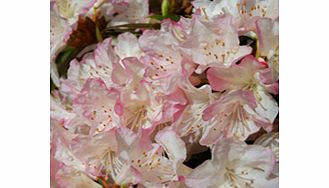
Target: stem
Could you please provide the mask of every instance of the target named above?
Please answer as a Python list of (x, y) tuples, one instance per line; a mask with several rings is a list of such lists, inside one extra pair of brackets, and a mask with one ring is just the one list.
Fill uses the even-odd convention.
[(107, 183), (103, 178), (99, 177), (99, 179), (98, 179), (101, 183), (104, 188), (110, 188), (110, 187)]
[(260, 55), (259, 48), (259, 40), (257, 40), (256, 47), (256, 52), (255, 56), (257, 59)]
[(128, 32), (130, 32), (137, 35), (140, 34), (141, 34), (141, 32), (137, 32), (136, 29), (160, 29), (161, 26), (160, 23), (133, 23), (129, 24), (126, 24), (114, 26), (110, 26), (101, 31), (103, 38), (105, 38), (109, 36), (115, 36), (121, 33)]
[(104, 41), (103, 40), (103, 38), (101, 33), (97, 25), (96, 26), (96, 37), (98, 42)]
[(158, 23), (133, 23), (131, 24), (126, 24), (114, 26), (110, 26), (104, 29), (103, 32), (105, 32), (111, 30), (125, 30), (129, 29), (127, 30), (138, 29), (145, 28), (156, 29), (160, 29), (160, 24)]

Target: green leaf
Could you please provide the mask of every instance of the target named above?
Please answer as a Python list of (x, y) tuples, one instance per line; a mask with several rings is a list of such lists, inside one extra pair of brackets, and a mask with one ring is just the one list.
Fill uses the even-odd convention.
[(150, 17), (150, 18), (155, 19), (161, 21), (166, 18), (163, 17), (165, 16), (159, 15), (153, 15), (151, 16)]
[(163, 0), (161, 6), (161, 7), (162, 16), (167, 16), (169, 12), (169, 6), (170, 8), (169, 0)]
[(69, 68), (69, 64), (76, 56), (79, 53), (80, 49), (75, 48), (68, 46), (67, 46), (60, 52), (56, 59), (56, 64), (58, 71), (60, 77), (66, 77), (68, 68)]
[(180, 16), (178, 15), (173, 14), (169, 14), (168, 17), (169, 18), (172, 20), (176, 21), (177, 23), (180, 19)]
[(53, 82), (51, 76), (50, 78), (50, 91), (52, 91), (56, 89), (58, 89), (54, 83)]
[(170, 18), (172, 20), (177, 22), (178, 20), (179, 22), (180, 17), (179, 15), (171, 14), (166, 15), (168, 16), (157, 15), (153, 15), (149, 17), (160, 21), (161, 21), (165, 19)]

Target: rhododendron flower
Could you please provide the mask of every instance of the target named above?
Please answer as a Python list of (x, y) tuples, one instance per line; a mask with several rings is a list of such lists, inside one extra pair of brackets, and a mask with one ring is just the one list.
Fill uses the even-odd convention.
[(193, 87), (195, 86), (188, 85), (184, 90), (185, 93), (190, 102), (185, 108), (183, 112), (179, 118), (173, 125), (173, 127), (180, 136), (188, 143), (197, 143), (200, 139), (204, 132), (207, 127), (210, 127), (217, 122), (213, 121), (209, 122), (202, 119), (203, 111), (207, 108), (209, 104), (214, 102), (221, 94), (216, 93), (212, 93), (209, 85), (205, 85), (198, 88)]
[(171, 123), (175, 122), (179, 119), (187, 105), (189, 104), (188, 98), (187, 98), (185, 93), (183, 89), (182, 88), (177, 86), (171, 93), (165, 96), (164, 115), (165, 116), (163, 120), (165, 122), (169, 121)]
[(120, 34), (118, 37), (117, 42), (115, 45), (115, 51), (120, 58), (121, 60), (127, 57), (135, 57), (139, 58), (142, 54), (142, 52), (139, 46), (138, 40), (136, 36), (132, 34), (127, 32), (127, 33)]
[(207, 76), (210, 84), (214, 90), (218, 91), (231, 90), (238, 90), (236, 89), (248, 90), (256, 93), (257, 92), (262, 90), (267, 92), (274, 93), (278, 93), (278, 84), (271, 73), (272, 69), (268, 68), (267, 62), (261, 62), (254, 58), (254, 57), (250, 55), (245, 57), (239, 64), (235, 64), (228, 68), (210, 68), (207, 72)]
[(144, 76), (146, 71), (146, 67), (135, 57), (128, 57), (123, 59), (122, 59), (120, 64), (115, 64), (113, 68), (112, 79), (117, 88), (122, 88), (120, 89), (124, 91), (122, 92), (134, 93), (138, 91), (140, 89), (144, 89), (144, 87), (142, 87), (142, 85), (144, 81)]
[(74, 60), (70, 63), (70, 67), (68, 70), (68, 78), (62, 81), (62, 85), (61, 88), (62, 92), (66, 94), (72, 98), (78, 94), (82, 88), (85, 82), (90, 78), (101, 78), (109, 88), (113, 82), (112, 77), (113, 66), (118, 63), (118, 58), (115, 53), (111, 45), (111, 39), (105, 39), (102, 43), (98, 44), (94, 52), (86, 54), (80, 62)]
[(72, 108), (72, 105), (66, 102), (62, 99), (61, 98), (57, 92), (54, 92), (53, 95), (50, 96), (50, 117), (57, 120), (57, 121), (61, 122), (65, 125), (71, 120), (75, 117), (75, 114), (71, 112)]
[(179, 21), (177, 22), (173, 21), (169, 19), (163, 20), (161, 24), (161, 30), (171, 33), (176, 39), (179, 43), (183, 42), (188, 39), (188, 37), (191, 33), (192, 32), (192, 28), (193, 20), (182, 17), (181, 17)]
[(266, 58), (268, 62), (270, 67), (275, 71), (276, 77), (277, 78), (278, 77), (279, 67), (279, 31), (278, 24), (279, 26), (278, 20), (274, 20), (267, 18), (263, 18), (256, 21), (256, 27), (257, 35), (259, 42), (259, 55)]
[[(111, 20), (111, 24), (133, 23), (142, 22), (147, 22), (148, 10), (148, 2), (143, 0), (142, 1), (112, 0), (94, 0), (90, 1), (70, 0), (55, 0), (51, 2), (51, 32), (50, 47), (51, 77), (54, 83), (58, 87), (60, 84), (59, 77), (55, 63), (55, 59), (58, 54), (65, 46), (73, 30), (77, 29), (77, 25), (79, 17), (87, 16), (96, 19), (99, 15), (107, 18)], [(116, 14), (115, 18), (112, 14)]]
[(50, 103), (50, 179), (52, 188), (107, 188), (111, 187), (132, 188), (157, 188), (202, 187), (237, 188), (244, 187), (267, 188), (278, 187), (279, 171), (279, 143), (277, 129), (271, 129), (278, 118), (278, 90), (279, 76), (278, 71), (279, 39), (278, 26), (279, 22), (277, 0), (235, 0), (193, 1), (193, 11), (186, 7), (192, 8), (190, 1), (162, 1), (161, 15), (151, 6), (161, 2), (145, 0), (96, 0), (88, 1), (66, 0), (51, 0), (51, 78), (57, 88), (51, 90)]
[(120, 126), (120, 119), (118, 115), (119, 114), (114, 111), (118, 111), (118, 107), (117, 100), (119, 96), (118, 91), (112, 88), (107, 88), (105, 84), (102, 80), (98, 79), (90, 79), (86, 81), (86, 82), (83, 88), (76, 98), (74, 98), (73, 105), (73, 110), (82, 117), (84, 117), (84, 121), (90, 125), (91, 129), (91, 134), (96, 134), (107, 129), (112, 129), (112, 128)]
[(178, 42), (171, 34), (163, 31), (153, 31), (149, 30), (144, 32), (143, 36), (139, 37), (139, 43), (142, 49), (146, 53), (141, 57), (141, 61), (147, 68), (146, 77), (146, 81), (152, 82), (155, 85), (159, 85), (162, 89), (162, 93), (169, 93), (175, 88), (175, 84), (181, 79), (183, 71), (182, 66), (183, 57), (175, 46)]
[(245, 140), (249, 135), (258, 131), (262, 127), (268, 130), (272, 124), (269, 120), (265, 118), (255, 110), (256, 106), (256, 100), (254, 96), (251, 92), (247, 91), (233, 91), (220, 96), (222, 97), (209, 106), (204, 112), (203, 118), (205, 121), (210, 120), (212, 121), (210, 122), (217, 121), (206, 128), (205, 133), (199, 142), (202, 144), (208, 145), (216, 143), (220, 138), (228, 138), (233, 137), (239, 140)]
[[(146, 134), (141, 132), (136, 135), (128, 129), (123, 128), (118, 130), (116, 136), (118, 150), (117, 153), (113, 153), (113, 158), (108, 164), (108, 169), (115, 169), (110, 174), (116, 184), (140, 184), (149, 187), (158, 187), (171, 181), (177, 181), (178, 179), (176, 170), (177, 162), (185, 159), (185, 154), (176, 148), (182, 149), (184, 143), (178, 137), (174, 137), (174, 132), (167, 131), (159, 133), (157, 136), (157, 142), (160, 144), (151, 143), (148, 139)], [(169, 157), (169, 159), (163, 156), (164, 150)], [(169, 143), (167, 139), (171, 139)]]
[(112, 18), (110, 24), (113, 25), (123, 24), (130, 23), (139, 23), (148, 22), (149, 9), (148, 2), (149, 1), (141, 0), (123, 0), (123, 2), (122, 3), (116, 2), (113, 3), (115, 12), (118, 14)]
[(200, 65), (196, 73), (200, 73), (206, 68), (210, 66), (214, 66), (219, 67), (223, 66), (227, 67), (236, 62), (244, 56), (251, 53), (251, 48), (247, 46), (240, 46), (239, 41), (236, 24), (233, 17), (229, 14), (225, 14), (216, 18), (213, 22), (209, 22), (206, 20), (202, 19), (201, 15), (199, 16), (195, 16), (193, 20), (192, 31), (190, 35), (188, 40), (186, 40), (180, 45), (183, 51), (189, 55), (195, 63)]
[(243, 142), (235, 141), (231, 139), (227, 139), (214, 146), (212, 150), (212, 159), (204, 162), (204, 163), (192, 171), (192, 172), (186, 179), (186, 184), (190, 187), (217, 187), (221, 188), (238, 187), (246, 187), (265, 188), (278, 187), (278, 179), (268, 179), (272, 171), (274, 163), (274, 157), (271, 151), (260, 146), (253, 146), (247, 145)]
[(256, 112), (265, 118), (270, 122), (273, 122), (278, 112), (278, 107), (276, 102), (268, 93), (278, 93), (278, 84), (274, 76), (272, 69), (268, 68), (268, 65), (264, 62), (260, 62), (252, 56), (246, 56), (241, 62), (241, 63), (233, 65), (229, 68), (210, 68), (207, 72), (207, 76), (211, 86), (214, 90), (219, 91), (242, 90), (251, 91), (256, 99)]
[[(113, 80), (117, 84), (117, 87), (120, 91), (120, 98), (118, 99), (118, 103), (120, 106), (120, 111), (118, 111), (122, 121), (122, 125), (129, 128), (137, 133), (141, 129), (148, 129), (159, 123), (162, 118), (163, 114), (163, 102), (164, 98), (162, 94), (157, 92), (152, 85), (151, 85), (144, 80), (144, 76), (146, 69), (144, 65), (135, 57), (127, 57), (122, 60), (123, 66), (117, 64), (114, 68), (114, 71), (112, 76)], [(149, 93), (153, 93), (156, 95), (149, 95)]]
[(193, 2), (195, 7), (201, 9), (203, 13), (209, 18), (214, 18), (218, 15), (228, 13), (234, 16), (237, 20), (239, 24), (239, 29), (240, 33), (245, 33), (248, 31), (255, 30), (255, 21), (263, 17), (270, 18), (274, 20), (278, 18), (278, 13), (279, 5), (277, 0), (216, 0), (212, 1), (206, 0), (197, 0)]
[(75, 170), (69, 167), (63, 166), (58, 172), (56, 176), (58, 186), (64, 188), (102, 188), (102, 186), (101, 185), (97, 183), (92, 179), (82, 172)]
[(121, 97), (120, 99), (123, 107), (123, 125), (126, 126), (135, 131), (137, 131), (141, 128), (146, 129), (151, 128), (159, 122), (162, 118), (163, 110), (163, 106), (162, 101), (159, 97), (155, 96), (149, 96), (149, 93), (147, 89), (143, 87), (143, 82), (140, 88), (136, 91), (132, 93), (128, 90), (122, 90)]
[(275, 132), (277, 133), (269, 133), (265, 134), (258, 138), (255, 142), (256, 145), (260, 145), (264, 147), (266, 147), (272, 150), (272, 151), (275, 155), (276, 162), (277, 161), (279, 161), (279, 133)]
[(273, 172), (272, 171), (274, 177), (278, 177), (279, 175), (279, 133), (277, 132), (273, 133), (268, 133), (263, 135), (256, 140), (254, 144), (256, 145), (260, 145), (267, 148), (271, 149), (275, 156), (275, 160), (276, 162), (274, 167)]
[[(92, 137), (87, 136), (89, 135), (74, 134), (70, 137), (66, 139), (56, 139), (60, 142), (57, 142), (57, 151), (55, 155), (56, 160), (63, 162), (67, 166), (73, 168), (78, 171), (83, 172), (91, 178), (95, 180), (99, 177), (107, 176), (110, 175), (111, 181), (121, 184), (122, 183), (127, 183), (131, 182), (136, 183), (134, 179), (133, 172), (128, 165), (123, 165), (119, 158), (118, 153), (118, 148), (120, 144), (116, 139), (116, 135), (117, 133), (115, 129), (109, 131), (103, 132)], [(58, 138), (62, 138), (61, 134)]]

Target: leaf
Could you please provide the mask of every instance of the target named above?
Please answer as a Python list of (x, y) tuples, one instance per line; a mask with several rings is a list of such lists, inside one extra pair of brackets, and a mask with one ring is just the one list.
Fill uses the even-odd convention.
[(56, 89), (58, 89), (54, 83), (53, 82), (51, 76), (50, 78), (50, 91), (52, 91)]
[(178, 20), (179, 22), (180, 17), (179, 15), (169, 14), (167, 16), (157, 15), (153, 15), (149, 17), (160, 21), (161, 21), (168, 18), (172, 20), (177, 22)]
[(81, 48), (76, 48), (69, 46), (68, 46), (64, 48), (64, 50), (60, 52), (56, 59), (56, 64), (58, 71), (60, 77), (66, 77), (68, 68), (69, 68), (69, 63), (70, 63), (72, 59), (74, 59), (77, 54), (79, 53), (80, 49)]
[(169, 12), (170, 4), (169, 5), (169, 0), (163, 0), (161, 6), (162, 17), (163, 16), (167, 16)]
[(180, 17), (179, 15), (171, 14), (169, 14), (168, 17), (169, 18), (172, 20), (177, 21), (175, 22), (179, 21)]
[(160, 15), (154, 15), (150, 16), (150, 18), (155, 19), (161, 21), (164, 19), (164, 16)]

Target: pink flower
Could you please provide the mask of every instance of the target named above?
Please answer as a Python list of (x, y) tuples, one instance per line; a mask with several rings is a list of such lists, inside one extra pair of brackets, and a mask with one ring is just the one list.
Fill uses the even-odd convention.
[(208, 145), (216, 142), (223, 137), (234, 137), (240, 140), (245, 140), (249, 135), (258, 131), (261, 127), (268, 131), (271, 130), (272, 124), (278, 112), (278, 108), (277, 104), (267, 91), (276, 92), (278, 88), (270, 68), (267, 67), (267, 64), (260, 62), (251, 56), (247, 56), (239, 64), (235, 64), (228, 68), (210, 68), (207, 72), (208, 79), (213, 89), (221, 92), (226, 91), (221, 97), (221, 98), (209, 106), (205, 111), (203, 116), (204, 120), (217, 120), (216, 126), (212, 126), (207, 128), (205, 135), (201, 138), (200, 143)]
[(272, 93), (277, 94), (279, 89), (278, 83), (276, 80), (275, 75), (272, 69), (267, 67), (269, 66), (266, 63), (257, 61), (253, 56), (246, 56), (241, 62), (240, 64), (236, 64), (229, 68), (212, 68), (207, 71), (207, 76), (210, 84), (213, 89), (217, 91), (232, 90), (247, 90), (252, 92), (256, 96), (257, 106), (256, 111), (271, 122), (273, 122), (278, 112), (278, 107), (276, 101), (267, 93)]
[(260, 146), (247, 145), (243, 142), (227, 139), (215, 145), (212, 149), (212, 159), (206, 161), (195, 169), (194, 169), (190, 175), (186, 177), (186, 185), (192, 188), (195, 187), (216, 187), (220, 188), (237, 187), (273, 188), (278, 187), (278, 179), (269, 179), (274, 163), (274, 157), (271, 151)]
[(80, 171), (74, 170), (75, 169), (69, 167), (63, 166), (58, 172), (56, 175), (57, 181), (57, 186), (54, 186), (53, 188), (59, 187), (62, 188), (102, 188), (102, 186), (89, 177), (84, 173)]
[(162, 120), (163, 116), (163, 100), (161, 96), (149, 95), (149, 92), (153, 92), (148, 88), (147, 83), (141, 83), (139, 88), (131, 93), (132, 90), (127, 90), (124, 87), (121, 91), (120, 101), (121, 101), (123, 107), (122, 120), (123, 120), (122, 125), (131, 129), (136, 132), (142, 129), (150, 129), (156, 125)]
[[(179, 22), (168, 19), (161, 21), (161, 30), (143, 30), (141, 37), (127, 32), (119, 35), (115, 39), (107, 38), (97, 44), (86, 47), (70, 64), (66, 79), (59, 77), (54, 63), (51, 64), (51, 75), (58, 89), (51, 94), (51, 187), (84, 187), (101, 188), (97, 181), (102, 179), (102, 184), (117, 185), (121, 187), (220, 187), (244, 187), (273, 188), (278, 186), (278, 134), (267, 134), (256, 140), (254, 145), (247, 145), (244, 141), (252, 134), (257, 132), (262, 128), (269, 132), (278, 113), (278, 104), (270, 94), (278, 95), (278, 22), (277, 1), (265, 0), (227, 0), (201, 1), (197, 0), (193, 2), (195, 9), (192, 18), (181, 18)], [(73, 0), (51, 0), (51, 62), (65, 45), (67, 37), (76, 23), (79, 16), (94, 18), (104, 15), (108, 26), (126, 23), (143, 23), (149, 20), (148, 0), (93, 0), (88, 2)], [(195, 153), (202, 152), (210, 146), (212, 157), (194, 169), (188, 167)], [(257, 40), (255, 58), (252, 54), (252, 48), (248, 45), (240, 45), (240, 35), (251, 36)]]
[(139, 58), (142, 54), (142, 52), (139, 46), (138, 40), (136, 36), (131, 33), (125, 32), (127, 33), (120, 34), (117, 39), (117, 42), (114, 49), (116, 53), (120, 58), (121, 60), (127, 57), (135, 57)]
[[(51, 164), (56, 165), (54, 166), (58, 169), (57, 170), (63, 165), (74, 168), (75, 169), (79, 171), (84, 171), (85, 167), (86, 167), (84, 163), (76, 156), (75, 156), (73, 152), (70, 148), (70, 144), (73, 139), (77, 136), (66, 131), (60, 122), (55, 119), (51, 119), (51, 153), (53, 158), (51, 158)], [(55, 171), (54, 173), (53, 171), (53, 176), (56, 175), (57, 171)]]
[(91, 127), (90, 135), (97, 134), (105, 130), (112, 129), (112, 128), (120, 126), (120, 119), (118, 115), (120, 108), (120, 104), (117, 104), (117, 100), (119, 96), (118, 91), (112, 88), (107, 88), (104, 82), (100, 79), (90, 79), (86, 81), (86, 82), (83, 88), (79, 94), (74, 99), (73, 108), (74, 112), (78, 114), (80, 118), (84, 119), (85, 123)]
[(65, 127), (71, 120), (75, 118), (75, 114), (73, 113), (72, 112), (72, 105), (63, 99), (62, 98), (59, 93), (60, 92), (53, 92), (53, 93), (50, 97), (50, 116), (52, 119), (56, 119), (57, 121), (62, 122)]
[(181, 87), (176, 87), (172, 92), (165, 96), (164, 105), (164, 117), (163, 121), (171, 123), (177, 121), (180, 117), (184, 111), (184, 110), (189, 103), (189, 102), (184, 91)]
[(121, 59), (121, 64), (114, 64), (112, 76), (112, 79), (117, 88), (121, 88), (125, 90), (129, 90), (131, 92), (136, 92), (141, 86), (141, 85), (144, 81), (144, 77), (146, 70), (146, 69), (145, 65), (140, 62), (137, 57), (127, 57), (123, 59)]
[(271, 82), (276, 82), (270, 77), (265, 77), (267, 72), (272, 69), (268, 69), (268, 65), (264, 62), (260, 62), (253, 57), (254, 56), (249, 55), (244, 58), (239, 64), (234, 64), (228, 68), (210, 68), (207, 72), (207, 77), (212, 88), (217, 91), (232, 90), (242, 89), (254, 91), (257, 91), (259, 86), (262, 86), (268, 84), (274, 84)]
[(188, 39), (188, 37), (191, 33), (192, 31), (192, 27), (193, 21), (194, 20), (183, 17), (182, 16), (178, 22), (173, 21), (170, 19), (166, 19), (161, 22), (161, 30), (165, 31), (166, 32), (171, 33), (172, 37), (173, 35), (177, 41), (181, 43)]
[(243, 141), (251, 134), (256, 132), (262, 127), (268, 129), (272, 125), (270, 121), (261, 116), (255, 109), (257, 104), (254, 95), (249, 91), (237, 91), (233, 91), (222, 95), (218, 100), (213, 103), (204, 111), (203, 118), (206, 121), (216, 121), (206, 128), (205, 132), (200, 140), (200, 144), (205, 145), (210, 145), (215, 143), (219, 140), (223, 138), (234, 138)]
[(211, 86), (213, 90), (220, 91), (227, 91), (238, 90), (251, 91), (256, 99), (256, 104), (255, 111), (259, 114), (269, 122), (273, 122), (278, 112), (278, 107), (276, 101), (268, 94), (271, 93), (278, 94), (278, 84), (273, 73), (273, 71), (265, 62), (260, 62), (250, 55), (245, 57), (239, 64), (235, 64), (228, 68), (210, 68), (207, 72), (207, 77)]
[(175, 87), (176, 83), (182, 78), (183, 71), (181, 63), (183, 59), (181, 55), (175, 46), (178, 42), (169, 32), (149, 30), (144, 32), (142, 36), (139, 38), (139, 42), (144, 54), (140, 59), (143, 64), (147, 67), (145, 76), (145, 80), (153, 84), (161, 87), (163, 93), (168, 93), (172, 91)]
[(251, 48), (247, 46), (239, 46), (239, 40), (238, 36), (237, 27), (233, 17), (228, 14), (217, 16), (215, 20), (211, 21), (203, 19), (200, 15), (194, 15), (192, 27), (192, 31), (188, 39), (183, 42), (180, 46), (184, 53), (190, 56), (193, 61), (197, 64), (200, 64), (196, 72), (199, 73), (203, 72), (207, 67), (220, 67), (224, 66), (227, 67), (236, 62), (244, 56), (251, 53)]
[(279, 160), (279, 133), (277, 132), (273, 132), (275, 133), (268, 133), (263, 135), (256, 140), (254, 144), (263, 146), (264, 147), (271, 149), (274, 154), (275, 154), (275, 159), (277, 163)]
[(277, 132), (271, 132), (273, 133), (268, 133), (263, 135), (256, 140), (254, 144), (256, 145), (260, 145), (271, 150), (274, 153), (275, 157), (275, 163), (274, 168), (272, 174), (273, 177), (279, 177), (279, 133)]
[(117, 25), (131, 23), (143, 23), (148, 22), (149, 18), (148, 19), (149, 13), (149, 5), (148, 1), (142, 0), (112, 0), (113, 7), (114, 11), (114, 13), (118, 13), (119, 14), (115, 16), (110, 19), (110, 25)]
[[(129, 164), (125, 164), (123, 160), (119, 155), (122, 143), (115, 137), (118, 133), (116, 129), (110, 129), (102, 132), (96, 135), (91, 136), (80, 134), (69, 134), (64, 132), (54, 131), (53, 141), (56, 145), (55, 159), (65, 164), (65, 166), (75, 170), (76, 173), (83, 174), (96, 181), (98, 177), (103, 177), (110, 178), (111, 183), (121, 184), (132, 183), (136, 184), (139, 180), (138, 174), (131, 168)], [(75, 185), (75, 181), (69, 179), (66, 183), (68, 187)], [(131, 140), (137, 137), (135, 136), (126, 138)], [(57, 182), (63, 181), (64, 177), (61, 177)], [(61, 173), (60, 171), (55, 175), (57, 176)]]
[(257, 35), (259, 42), (259, 55), (267, 59), (268, 62), (270, 67), (274, 70), (276, 79), (278, 79), (279, 69), (279, 21), (277, 20), (273, 20), (269, 18), (263, 18), (256, 21), (256, 27)]
[(206, 128), (213, 125), (213, 123), (217, 123), (214, 121), (206, 121), (202, 119), (203, 111), (221, 95), (217, 93), (212, 93), (211, 89), (209, 85), (204, 85), (199, 88), (196, 88), (190, 84), (183, 88), (189, 102), (180, 116), (176, 122), (172, 125), (174, 130), (184, 139), (186, 143), (198, 143)]
[(255, 31), (255, 22), (260, 18), (270, 18), (274, 20), (279, 17), (279, 10), (278, 12), (279, 6), (278, 1), (274, 0), (216, 0), (212, 1), (206, 0), (207, 1), (201, 0), (197, 0), (192, 3), (196, 9), (203, 13), (203, 15), (209, 19), (213, 19), (222, 14), (228, 13), (235, 17), (238, 23), (239, 27), (239, 33), (245, 33), (249, 31)]
[(117, 89), (120, 90), (120, 96), (118, 100), (118, 104), (123, 108), (120, 114), (122, 126), (127, 127), (136, 132), (142, 129), (149, 129), (159, 123), (163, 115), (163, 111), (164, 95), (156, 90), (152, 85), (144, 80), (144, 76), (146, 69), (144, 65), (135, 57), (127, 57), (122, 60), (123, 67), (119, 64), (115, 65), (112, 77), (113, 81), (117, 84)]
[[(139, 178), (138, 184), (143, 185), (147, 187), (160, 187), (165, 184), (172, 181), (178, 181), (177, 171), (176, 173), (178, 163), (185, 159), (184, 144), (180, 139), (174, 132), (170, 131), (165, 131), (159, 132), (156, 138), (157, 143), (151, 143), (148, 137), (147, 132), (139, 132), (137, 135), (133, 133), (128, 129), (123, 128), (119, 130), (117, 136), (119, 153), (118, 154), (119, 158), (122, 159), (121, 163), (129, 165), (133, 169), (140, 179)], [(165, 152), (169, 158), (163, 157)]]
[(103, 40), (103, 42), (98, 44), (94, 52), (92, 53), (85, 54), (83, 58), (80, 62), (76, 60), (71, 61), (68, 71), (67, 75), (68, 79), (62, 80), (62, 84), (60, 88), (62, 92), (69, 96), (71, 98), (75, 97), (79, 93), (83, 86), (86, 81), (90, 78), (101, 78), (105, 82), (108, 87), (112, 86), (113, 82), (112, 78), (113, 66), (118, 63), (119, 60), (114, 51), (111, 45), (111, 40), (110, 38)]

